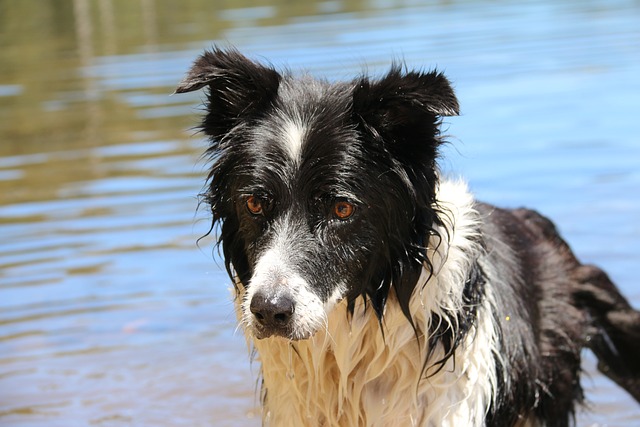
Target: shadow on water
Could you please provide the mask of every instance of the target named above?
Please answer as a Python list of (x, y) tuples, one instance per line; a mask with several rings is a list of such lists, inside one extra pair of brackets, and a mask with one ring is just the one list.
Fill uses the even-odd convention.
[[(169, 96), (196, 54), (214, 42), (233, 43), (253, 56), (334, 79), (352, 77), (365, 67), (374, 74), (400, 56), (411, 66), (443, 68), (456, 84), (464, 115), (446, 122), (452, 142), (441, 165), (450, 174), (465, 174), (480, 197), (501, 205), (532, 204), (555, 219), (582, 259), (603, 265), (637, 306), (640, 302), (635, 270), (640, 261), (640, 143), (640, 78), (640, 6), (634, 1), (489, 2), (479, 1), (408, 2), (390, 1), (236, 1), (0, 0), (0, 424), (4, 426), (182, 426), (259, 426), (255, 389), (257, 366), (251, 366), (243, 340), (236, 328), (226, 275), (210, 238), (194, 244), (209, 228), (207, 209), (195, 210), (206, 172), (205, 143), (194, 131), (201, 95)], [(587, 354), (587, 388), (592, 410), (579, 414), (579, 425), (636, 426), (640, 420), (640, 410), (628, 397), (594, 371), (592, 358)]]

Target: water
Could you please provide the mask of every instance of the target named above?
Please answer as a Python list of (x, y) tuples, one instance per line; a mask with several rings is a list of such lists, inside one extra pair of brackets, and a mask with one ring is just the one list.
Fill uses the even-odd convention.
[[(416, 67), (440, 67), (455, 81), (463, 116), (446, 120), (451, 142), (441, 166), (450, 174), (465, 176), (482, 199), (505, 206), (531, 205), (554, 218), (582, 260), (603, 265), (636, 307), (640, 305), (636, 268), (640, 263), (640, 120), (640, 5), (635, 1), (451, 2), (387, 1), (261, 2), (257, 7), (250, 2), (69, 0), (65, 1), (0, 1), (0, 426), (258, 426), (256, 373), (240, 333), (236, 333), (228, 282), (210, 237), (195, 243), (210, 227), (206, 209), (196, 210), (207, 167), (200, 157), (207, 144), (190, 129), (196, 124), (201, 94), (169, 96), (197, 53), (214, 42), (233, 43), (250, 55), (333, 79), (348, 78), (365, 68), (378, 74), (394, 56)], [(579, 413), (579, 426), (639, 426), (640, 407), (594, 369), (594, 359), (588, 354), (585, 383), (591, 410)]]

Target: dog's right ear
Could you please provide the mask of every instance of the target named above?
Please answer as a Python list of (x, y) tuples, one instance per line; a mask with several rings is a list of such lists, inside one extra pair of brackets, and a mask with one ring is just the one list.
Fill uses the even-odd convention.
[(224, 136), (241, 121), (253, 118), (267, 107), (276, 96), (281, 77), (275, 69), (253, 62), (234, 49), (223, 50), (215, 47), (212, 51), (206, 51), (196, 60), (184, 79), (179, 84), (174, 93), (185, 93), (208, 87), (207, 115), (203, 121), (203, 129), (206, 134), (218, 139)]

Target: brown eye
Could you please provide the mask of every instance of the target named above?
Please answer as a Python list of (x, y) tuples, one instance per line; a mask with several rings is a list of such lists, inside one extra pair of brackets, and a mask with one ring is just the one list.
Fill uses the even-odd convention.
[(253, 196), (249, 196), (246, 200), (246, 204), (248, 209), (251, 214), (255, 215), (259, 215), (263, 214), (263, 202), (257, 197)]
[(339, 201), (335, 203), (333, 209), (333, 213), (336, 218), (343, 220), (347, 219), (352, 216), (355, 209), (354, 205), (346, 201)]

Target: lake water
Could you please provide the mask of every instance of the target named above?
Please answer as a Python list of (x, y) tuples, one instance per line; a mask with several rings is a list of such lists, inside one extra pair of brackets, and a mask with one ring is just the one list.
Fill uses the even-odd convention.
[[(211, 239), (196, 240), (209, 230), (209, 215), (196, 198), (204, 183), (206, 164), (200, 157), (207, 144), (191, 130), (197, 123), (202, 94), (168, 96), (198, 53), (213, 43), (233, 44), (251, 56), (333, 79), (350, 78), (365, 68), (374, 75), (388, 66), (392, 58), (403, 58), (410, 67), (442, 68), (455, 84), (462, 108), (462, 117), (447, 119), (447, 132), (452, 138), (441, 165), (448, 174), (465, 176), (481, 199), (505, 206), (532, 205), (553, 218), (582, 260), (602, 265), (636, 306), (640, 306), (640, 118), (640, 4), (636, 1), (445, 1), (435, 2), (379, 0), (343, 1), (232, 1), (0, 0), (0, 426), (259, 426), (257, 366), (252, 366), (241, 334), (237, 332), (226, 278)], [(640, 426), (640, 406), (595, 370), (593, 357), (587, 352), (585, 384), (590, 409), (578, 413), (579, 426)]]

